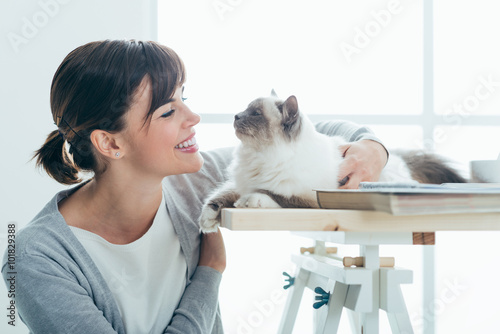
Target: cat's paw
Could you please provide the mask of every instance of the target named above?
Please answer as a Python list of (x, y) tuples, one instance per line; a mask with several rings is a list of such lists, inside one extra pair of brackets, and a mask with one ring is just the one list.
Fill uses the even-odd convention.
[(237, 208), (281, 208), (272, 198), (265, 194), (261, 193), (252, 193), (247, 195), (242, 196), (239, 200), (235, 202), (234, 206)]
[(220, 207), (216, 205), (212, 204), (213, 205), (207, 204), (203, 207), (200, 219), (200, 230), (204, 233), (208, 233), (217, 232), (218, 227), (220, 224)]

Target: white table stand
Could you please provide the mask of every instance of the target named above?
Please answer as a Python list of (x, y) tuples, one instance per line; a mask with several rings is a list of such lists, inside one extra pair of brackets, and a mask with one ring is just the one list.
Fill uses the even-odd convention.
[[(386, 311), (389, 319), (392, 333), (405, 334), (413, 333), (410, 320), (400, 286), (402, 284), (412, 283), (412, 271), (399, 268), (380, 268), (379, 244), (395, 244), (408, 243), (408, 233), (393, 233), (390, 239), (386, 232), (383, 236), (376, 233), (361, 233), (337, 232), (325, 234), (324, 232), (305, 232), (296, 234), (314, 238), (316, 242), (314, 253), (310, 254), (292, 255), (292, 260), (297, 266), (295, 275), (289, 289), (289, 293), (278, 332), (280, 334), (292, 333), (305, 287), (314, 290), (318, 288), (323, 289), (326, 294), (318, 294), (317, 299), (323, 298), (328, 302), (316, 310), (315, 319), (314, 333), (337, 333), (343, 307), (353, 312), (348, 312), (353, 333), (374, 334), (379, 332), (379, 309)], [(360, 244), (360, 256), (364, 258), (363, 267), (344, 267), (341, 261), (328, 255), (325, 250), (325, 241), (331, 241), (335, 242)]]

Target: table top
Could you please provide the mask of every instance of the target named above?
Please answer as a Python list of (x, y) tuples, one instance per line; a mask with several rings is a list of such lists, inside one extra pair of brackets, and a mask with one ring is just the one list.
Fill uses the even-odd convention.
[(223, 209), (221, 226), (234, 231), (343, 231), (366, 232), (425, 232), (448, 231), (500, 231), (500, 212), (444, 214), (396, 216), (383, 212), (376, 211), (354, 210), (308, 209), (298, 209)]

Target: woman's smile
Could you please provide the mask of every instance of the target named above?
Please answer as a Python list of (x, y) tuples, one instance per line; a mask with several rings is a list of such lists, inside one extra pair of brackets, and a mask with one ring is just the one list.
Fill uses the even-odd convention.
[(194, 153), (198, 151), (199, 147), (196, 141), (195, 134), (194, 132), (193, 134), (174, 147), (174, 148), (179, 150), (182, 152), (190, 153)]

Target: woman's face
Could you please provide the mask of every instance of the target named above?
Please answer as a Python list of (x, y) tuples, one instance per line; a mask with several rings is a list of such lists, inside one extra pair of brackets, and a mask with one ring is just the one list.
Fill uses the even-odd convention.
[(127, 149), (123, 158), (128, 160), (135, 172), (153, 176), (163, 177), (169, 175), (197, 172), (203, 166), (203, 159), (198, 151), (199, 149), (196, 143), (194, 126), (200, 122), (200, 116), (192, 112), (184, 103), (182, 93), (184, 88), (179, 85), (170, 101), (153, 112), (149, 126), (144, 124), (144, 120), (148, 112), (151, 99), (151, 87), (149, 79), (145, 78), (138, 89), (134, 102), (126, 117), (127, 126), (123, 133), (125, 139), (128, 144)]

